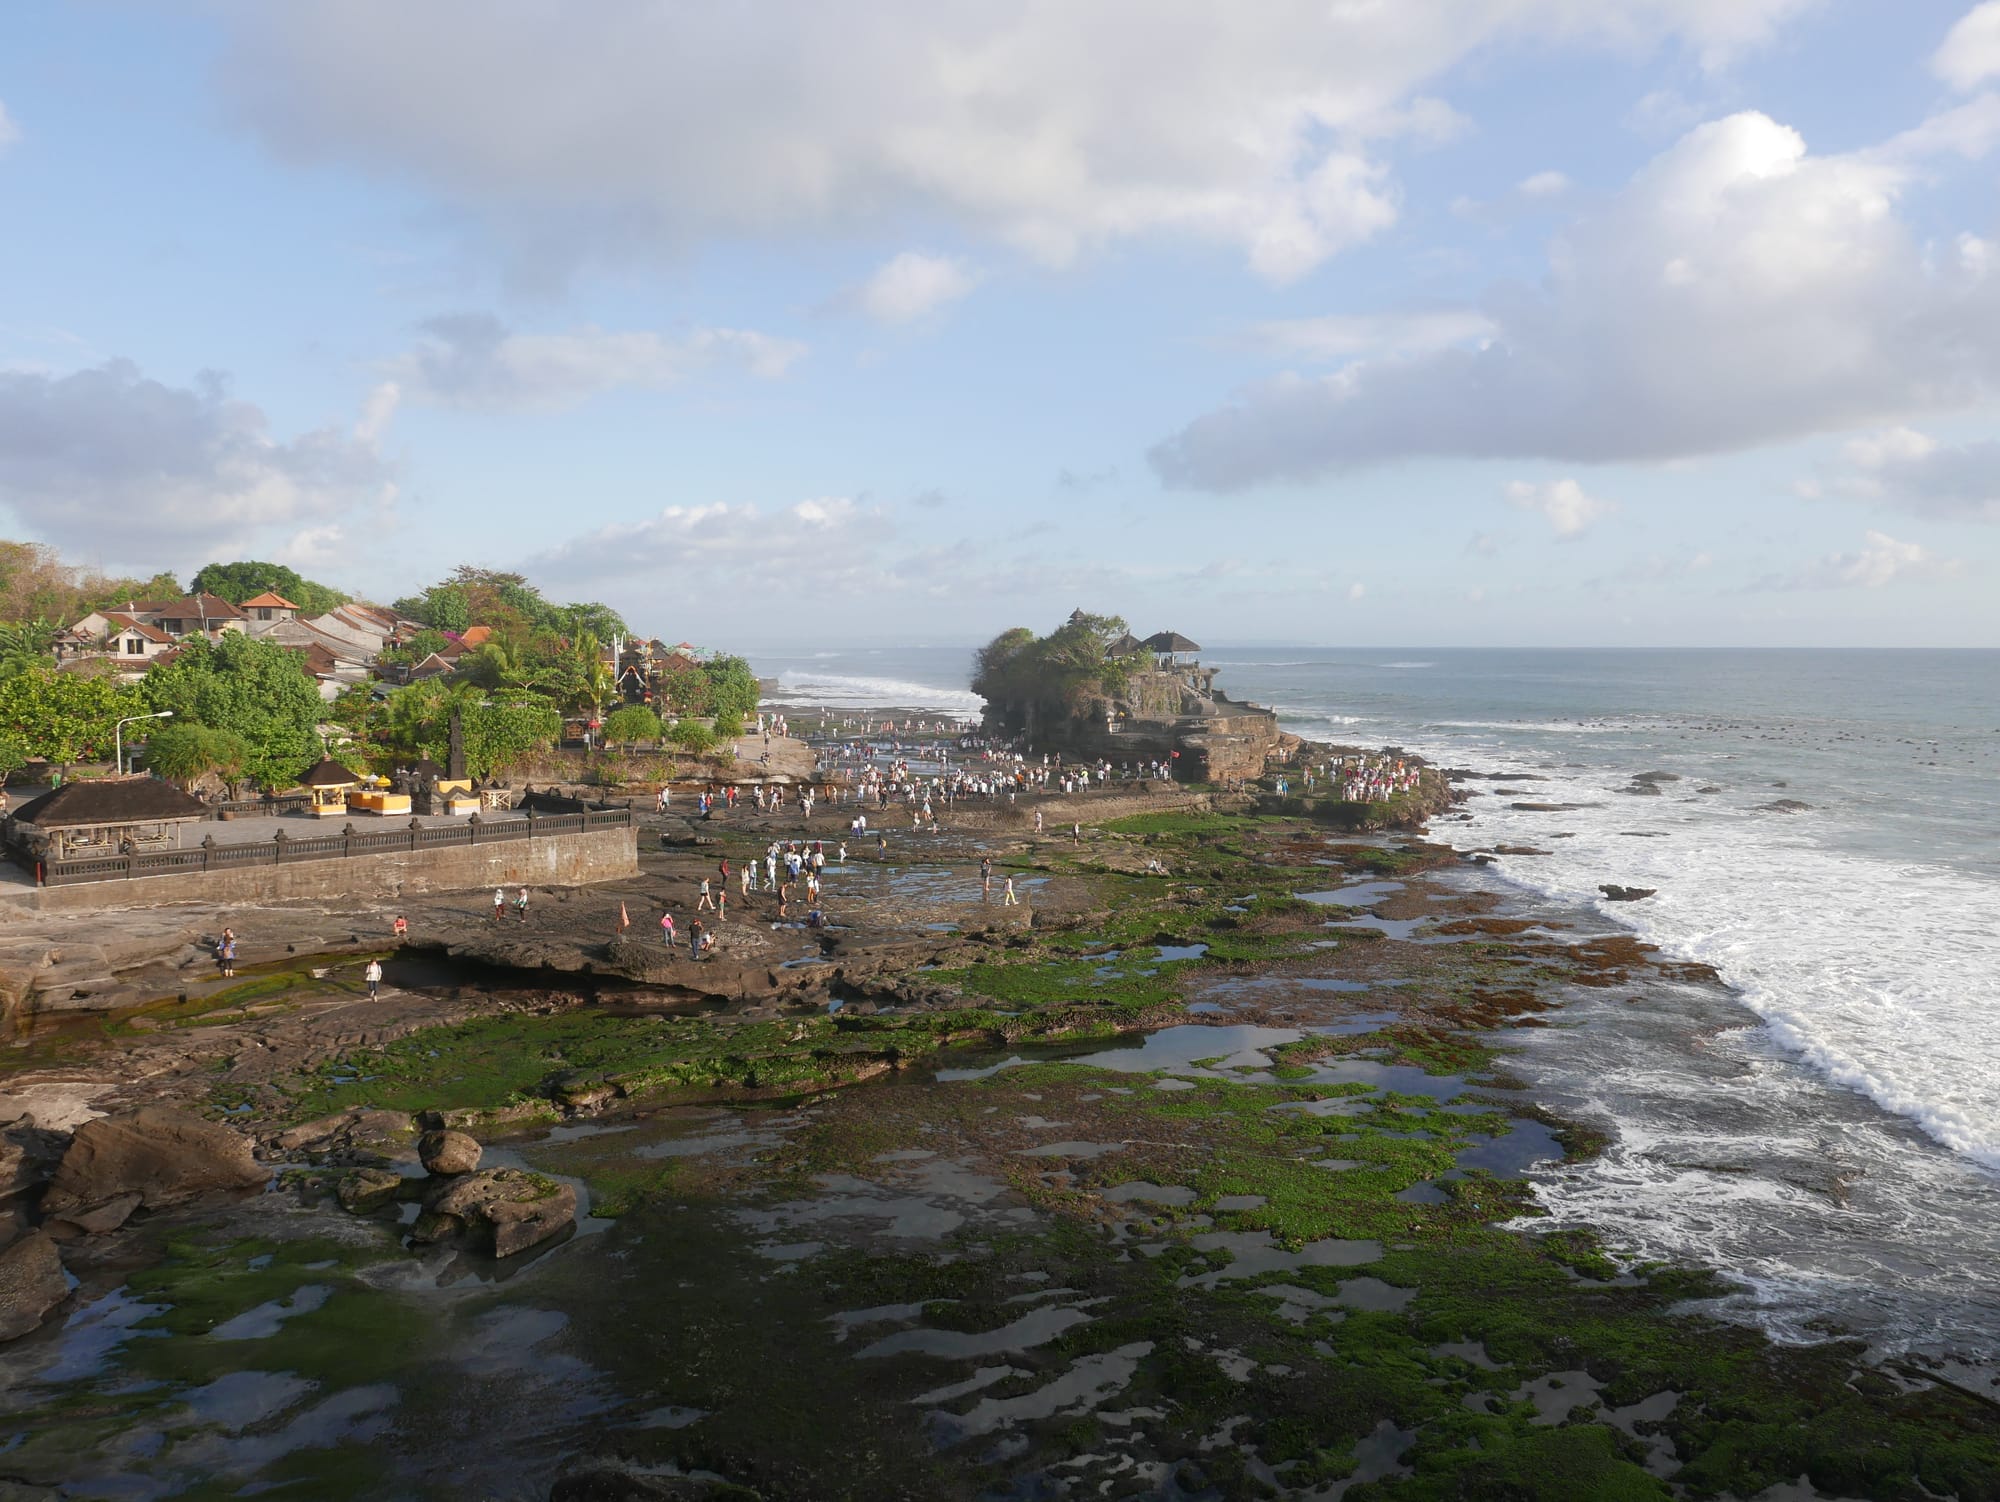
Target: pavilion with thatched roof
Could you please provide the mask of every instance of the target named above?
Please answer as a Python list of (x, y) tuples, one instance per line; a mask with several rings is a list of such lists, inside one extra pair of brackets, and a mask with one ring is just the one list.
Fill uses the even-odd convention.
[(1107, 645), (1105, 649), (1105, 658), (1114, 660), (1142, 655), (1146, 650), (1146, 644), (1135, 637), (1129, 631), (1122, 634)]
[(360, 778), (352, 770), (330, 758), (324, 758), (302, 777), (301, 785), (310, 796), (309, 814), (321, 818), (342, 816), (348, 812), (348, 796), (360, 787)]
[(1164, 668), (1191, 663), (1200, 651), (1199, 645), (1181, 634), (1171, 631), (1162, 631), (1146, 639), (1142, 646), (1153, 651), (1160, 660), (1160, 666)]
[(181, 846), (184, 826), (209, 818), (209, 807), (165, 781), (148, 776), (74, 780), (23, 805), (8, 822), (9, 843), (24, 845), (44, 859), (54, 861)]

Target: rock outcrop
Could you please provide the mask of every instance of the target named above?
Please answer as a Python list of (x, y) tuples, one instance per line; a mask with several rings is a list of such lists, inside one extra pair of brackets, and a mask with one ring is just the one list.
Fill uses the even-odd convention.
[(440, 1181), (426, 1198), (424, 1210), (411, 1234), (419, 1242), (463, 1241), (501, 1258), (517, 1254), (563, 1233), (575, 1223), (576, 1198), (574, 1189), (538, 1174), (502, 1167)]
[(360, 1167), (341, 1177), (336, 1189), (337, 1198), (344, 1208), (356, 1214), (366, 1214), (396, 1200), (406, 1182), (402, 1176), (390, 1170), (376, 1167)]
[(473, 1173), (478, 1167), (482, 1153), (481, 1145), (468, 1134), (450, 1130), (426, 1131), (418, 1141), (418, 1155), (426, 1173), (436, 1176), (455, 1176)]
[(1600, 885), (1600, 890), (1607, 901), (1618, 902), (1634, 902), (1656, 895), (1658, 889), (1646, 889), (1606, 883)]
[(50, 1312), (68, 1296), (69, 1286), (55, 1241), (40, 1230), (26, 1232), (0, 1251), (0, 1341), (12, 1340), (39, 1327)]
[(267, 1150), (284, 1157), (303, 1155), (319, 1163), (382, 1166), (411, 1159), (417, 1130), (410, 1114), (401, 1111), (356, 1107), (291, 1128), (268, 1140)]
[(263, 1188), (269, 1172), (254, 1159), (251, 1141), (225, 1126), (165, 1107), (145, 1107), (87, 1122), (73, 1136), (41, 1206), (46, 1217), (89, 1231), (112, 1229), (137, 1208), (155, 1209), (184, 1202), (205, 1193)]

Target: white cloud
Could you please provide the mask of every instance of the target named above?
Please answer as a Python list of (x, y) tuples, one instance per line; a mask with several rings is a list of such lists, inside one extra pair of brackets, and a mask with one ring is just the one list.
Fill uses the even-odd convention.
[(663, 388), (677, 385), (698, 372), (731, 368), (764, 378), (778, 378), (806, 352), (803, 344), (751, 331), (708, 327), (674, 339), (652, 331), (608, 331), (589, 326), (554, 334), (517, 334), (490, 314), (457, 314), (424, 322), (417, 346), (390, 364), (391, 389), (418, 402), (455, 407), (508, 410), (563, 408), (617, 387)]
[(1505, 496), (1512, 505), (1543, 517), (1560, 539), (1574, 539), (1584, 535), (1593, 523), (1616, 510), (1612, 503), (1588, 495), (1574, 479), (1565, 478), (1551, 483), (1535, 484), (1517, 481), (1505, 486)]
[(1350, 602), (1359, 603), (1365, 598), (1367, 591), (1365, 584), (1358, 581), (1350, 584), (1347, 594), (1347, 598)]
[(1517, 186), (1517, 192), (1531, 198), (1544, 198), (1557, 196), (1567, 191), (1572, 184), (1566, 175), (1557, 170), (1546, 170), (1534, 174), (1522, 180)]
[(1896, 427), (1854, 439), (1843, 446), (1844, 465), (1823, 470), (1822, 477), (1801, 482), (1800, 492), (1815, 498), (1829, 494), (1878, 503), (1930, 519), (2000, 522), (2000, 441), (1986, 440), (1949, 446), (1909, 427)]
[(354, 427), (354, 435), (357, 440), (370, 443), (376, 442), (385, 432), (401, 401), (401, 388), (391, 380), (377, 385), (365, 400), (361, 414)]
[(1859, 552), (1831, 554), (1818, 558), (1783, 576), (1768, 576), (1751, 587), (1758, 590), (1816, 590), (1850, 588), (1878, 589), (1898, 579), (1913, 576), (1931, 576), (1957, 571), (1957, 561), (1940, 559), (1917, 543), (1901, 541), (1877, 530), (1866, 531), (1863, 546)]
[(978, 276), (957, 258), (906, 251), (890, 259), (873, 274), (859, 291), (858, 302), (867, 315), (887, 323), (905, 323), (920, 319), (967, 295), (977, 284)]
[(1424, 353), (1457, 345), (1481, 343), (1495, 332), (1495, 325), (1483, 314), (1469, 308), (1368, 315), (1338, 315), (1262, 322), (1250, 328), (1251, 343), (1282, 356), (1319, 361), (1344, 361), (1360, 355)]
[(1968, 90), (2000, 74), (2000, 0), (1986, 0), (1971, 10), (1954, 25), (1932, 59), (1933, 71), (1957, 89)]
[(1983, 242), (1961, 240), (1947, 256), (1931, 254), (1897, 215), (1898, 192), (1927, 165), (1923, 152), (1985, 149), (1987, 104), (1977, 102), (1870, 152), (1814, 158), (1797, 133), (1756, 112), (1701, 125), (1647, 165), (1605, 209), (1580, 219), (1552, 244), (1543, 285), (1495, 287), (1479, 309), (1496, 330), (1482, 346), (1357, 361), (1327, 376), (1280, 375), (1194, 422), (1153, 450), (1155, 467), (1173, 485), (1224, 490), (1276, 479), (1307, 479), (1338, 467), (1424, 454), (1596, 461), (1680, 459), (1969, 403), (2000, 386), (2000, 282), (1987, 276)]
[(1489, 557), (1497, 555), (1501, 547), (1500, 539), (1484, 530), (1475, 532), (1468, 542), (1465, 550), (1468, 555)]
[(1395, 220), (1398, 200), (1383, 153), (1393, 140), (1434, 141), (1459, 123), (1447, 106), (1421, 96), (1423, 86), (1484, 45), (1532, 42), (1632, 50), (1680, 41), (1714, 66), (1768, 39), (1807, 0), (1458, 0), (1450, 5), (1271, 0), (1232, 6), (1201, 0), (1025, 0), (1001, 7), (962, 0), (881, 0), (860, 10), (808, 0), (708, 6), (611, 0), (580, 7), (493, 6), (486, 0), (287, 0), (221, 0), (232, 38), (221, 78), (236, 113), (288, 160), (352, 163), (425, 188), (451, 208), (500, 232), (519, 260), (552, 269), (587, 255), (651, 253), (706, 239), (821, 232), (894, 222), (949, 222), (1056, 265), (1099, 245), (1168, 231), (1235, 247), (1261, 276), (1295, 278)]
[(622, 580), (673, 578), (683, 588), (692, 580), (733, 590), (794, 589), (804, 580), (818, 593), (843, 593), (875, 575), (872, 552), (890, 539), (885, 517), (847, 497), (811, 498), (769, 513), (754, 505), (723, 503), (672, 505), (640, 522), (608, 524), (554, 546), (530, 559), (525, 567), (533, 576), (606, 591)]
[(157, 566), (205, 561), (208, 550), (224, 543), (247, 551), (274, 529), (314, 525), (390, 504), (394, 497), (393, 472), (369, 440), (330, 426), (279, 439), (262, 408), (229, 395), (222, 377), (206, 373), (191, 387), (174, 387), (146, 378), (132, 362), (121, 360), (60, 376), (37, 372), (0, 372), (0, 499), (32, 533), (65, 549)]
[(0, 102), (0, 151), (16, 143), (21, 139), (21, 133), (18, 126), (9, 115), (4, 102)]

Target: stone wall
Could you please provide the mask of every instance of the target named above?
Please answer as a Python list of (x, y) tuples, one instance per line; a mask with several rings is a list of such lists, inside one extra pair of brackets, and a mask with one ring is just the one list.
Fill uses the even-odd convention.
[(39, 912), (68, 912), (193, 902), (247, 902), (294, 899), (319, 900), (349, 896), (392, 901), (406, 894), (470, 890), (501, 885), (579, 885), (637, 874), (637, 827), (631, 825), (474, 845), (437, 847), (415, 851), (85, 883), (69, 886), (0, 892), (0, 903)]

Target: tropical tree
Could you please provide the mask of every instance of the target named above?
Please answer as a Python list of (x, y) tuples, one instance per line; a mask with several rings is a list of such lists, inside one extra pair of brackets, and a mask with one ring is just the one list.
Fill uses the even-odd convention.
[(48, 665), (51, 661), (51, 648), (59, 624), (46, 617), (37, 617), (28, 621), (0, 624), (0, 679), (34, 667)]
[(265, 592), (272, 592), (298, 606), (305, 615), (320, 615), (347, 601), (349, 597), (339, 591), (306, 579), (286, 565), (257, 561), (240, 561), (231, 563), (210, 563), (195, 575), (189, 587), (192, 593), (211, 593), (236, 605)]
[(153, 666), (139, 686), (139, 696), (147, 709), (171, 709), (179, 721), (235, 733), (250, 748), (241, 770), (268, 788), (289, 787), (323, 752), (316, 730), (325, 709), (315, 684), (302, 672), (300, 654), (270, 641), (232, 632), (214, 641), (190, 639), (170, 661)]
[(682, 719), (665, 732), (668, 739), (681, 749), (691, 754), (702, 754), (712, 749), (715, 743), (715, 736), (709, 726), (696, 719)]
[(718, 656), (704, 663), (701, 670), (709, 682), (711, 712), (720, 715), (734, 715), (740, 719), (754, 713), (761, 696), (761, 688), (754, 672), (746, 660), (737, 656)]
[(0, 682), (0, 734), (10, 734), (20, 741), (30, 756), (38, 756), (61, 768), (113, 748), (116, 721), (135, 712), (131, 694), (111, 679), (58, 671), (52, 663), (28, 668)]
[(604, 719), (602, 733), (605, 742), (630, 746), (639, 741), (657, 741), (661, 735), (661, 723), (657, 713), (643, 705), (625, 705), (615, 710)]
[(233, 786), (252, 756), (251, 747), (241, 735), (190, 722), (171, 721), (152, 730), (146, 749), (146, 765), (154, 775), (186, 785), (213, 771)]
[(0, 783), (4, 783), (5, 779), (26, 764), (31, 757), (26, 741), (20, 736), (10, 731), (0, 731)]

